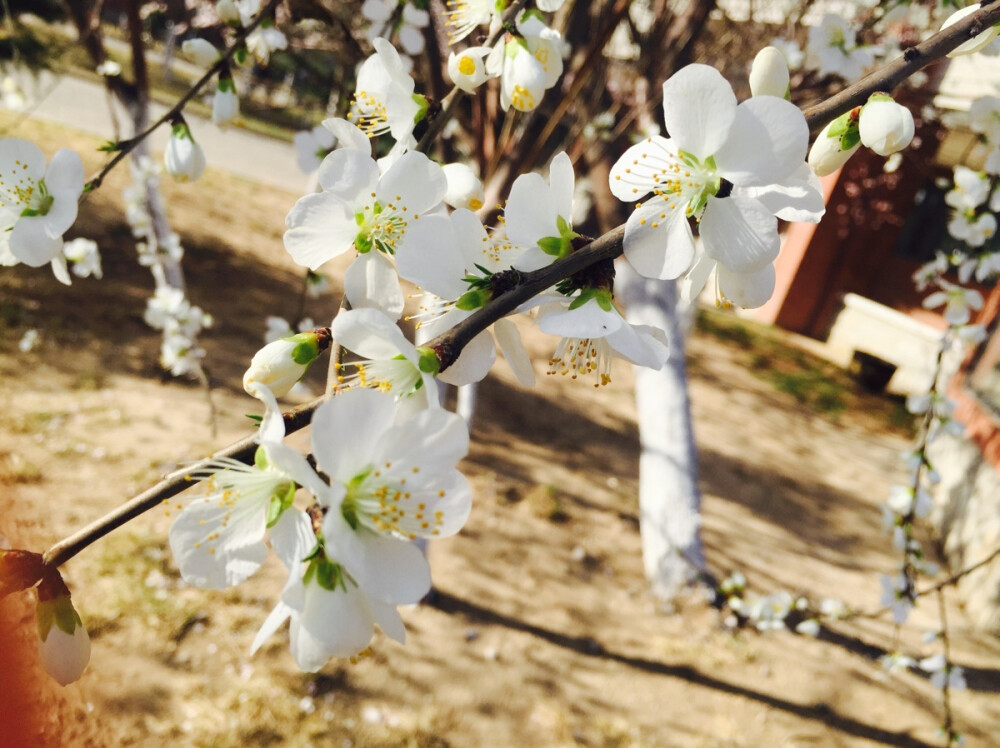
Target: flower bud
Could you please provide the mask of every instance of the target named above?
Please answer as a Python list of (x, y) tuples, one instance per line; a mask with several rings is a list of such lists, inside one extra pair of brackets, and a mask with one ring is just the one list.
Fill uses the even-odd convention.
[(808, 164), (815, 174), (820, 177), (827, 176), (842, 167), (860, 146), (856, 109), (838, 118), (826, 126), (817, 137), (808, 155)]
[(234, 0), (218, 0), (216, 7), (216, 11), (222, 21), (227, 24), (234, 25), (241, 25), (241, 18), (239, 10)]
[(183, 54), (187, 56), (198, 66), (208, 68), (215, 64), (219, 59), (220, 55), (216, 47), (206, 40), (199, 38), (195, 38), (184, 41), (181, 48)]
[(173, 126), (173, 131), (166, 148), (164, 155), (164, 161), (166, 170), (175, 180), (183, 182), (197, 180), (203, 174), (206, 164), (206, 160), (202, 148), (193, 139), (187, 125), (182, 122)]
[(36, 617), (42, 665), (52, 678), (64, 686), (79, 679), (89, 662), (91, 647), (89, 637), (80, 617), (71, 602), (68, 590), (57, 573), (54, 577), (45, 578), (38, 589), (39, 601), (36, 610)]
[(447, 181), (447, 188), (444, 198), (445, 203), (455, 209), (463, 208), (475, 211), (483, 207), (485, 196), (482, 182), (477, 178), (469, 166), (461, 163), (445, 164), (442, 169)]
[(262, 385), (268, 388), (275, 397), (281, 397), (287, 394), (292, 388), (305, 374), (309, 366), (330, 344), (330, 332), (326, 328), (301, 333), (274, 341), (265, 346), (254, 355), (250, 365), (243, 378), (244, 388), (248, 393), (255, 396), (256, 385)]
[(777, 48), (770, 46), (762, 49), (756, 56), (752, 64), (749, 79), (752, 96), (768, 95), (788, 99), (789, 95), (790, 79), (788, 66), (784, 56)]
[(450, 53), (448, 61), (448, 74), (454, 84), (467, 93), (472, 93), (489, 77), (485, 68), (484, 57), (491, 51), (489, 47), (472, 47), (457, 53)]
[[(979, 52), (989, 44), (1000, 32), (1000, 27), (993, 25), (975, 37), (963, 43), (947, 54), (948, 57), (955, 57)], [(941, 26), (941, 31), (956, 23), (981, 9), (980, 4), (976, 3), (954, 12)]]
[(898, 104), (885, 94), (874, 94), (862, 109), (858, 125), (861, 142), (880, 155), (888, 156), (906, 148), (913, 139), (915, 127), (912, 115), (907, 108)]
[(212, 115), (213, 123), (218, 126), (227, 124), (239, 115), (240, 103), (232, 78), (220, 78), (213, 100)]

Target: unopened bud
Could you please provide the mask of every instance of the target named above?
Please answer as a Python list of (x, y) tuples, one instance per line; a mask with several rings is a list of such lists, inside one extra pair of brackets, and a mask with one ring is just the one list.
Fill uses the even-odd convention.
[(915, 129), (913, 117), (908, 108), (898, 104), (890, 97), (884, 94), (874, 94), (863, 108), (859, 120), (859, 132), (862, 143), (880, 155), (888, 156), (906, 148), (913, 139)]
[(54, 574), (41, 582), (38, 591), (39, 601), (36, 610), (36, 618), (42, 666), (50, 676), (63, 686), (78, 680), (89, 663), (91, 648), (89, 636), (78, 613), (71, 602), (69, 592), (58, 573)]
[(443, 169), (447, 182), (447, 188), (444, 198), (444, 202), (453, 208), (458, 209), (463, 208), (475, 211), (483, 207), (485, 196), (482, 182), (477, 178), (469, 166), (461, 163), (444, 164)]
[(166, 170), (175, 180), (183, 182), (198, 180), (204, 172), (206, 164), (205, 156), (201, 146), (194, 141), (189, 129), (185, 123), (178, 123), (173, 126), (173, 131), (164, 153), (164, 162)]
[(224, 23), (237, 25), (241, 24), (241, 18), (239, 10), (234, 0), (218, 0), (216, 7), (216, 11), (220, 18)]
[(227, 78), (220, 78), (216, 92), (213, 99), (212, 116), (213, 123), (218, 126), (227, 124), (238, 116), (240, 106), (239, 97), (235, 90), (235, 86), (231, 77)]
[(219, 59), (220, 55), (216, 47), (206, 40), (199, 38), (184, 41), (181, 48), (183, 54), (191, 59), (197, 66), (208, 68), (215, 64)]
[(861, 142), (858, 130), (857, 114), (853, 111), (838, 118), (826, 126), (817, 137), (808, 155), (808, 164), (817, 176), (824, 177), (836, 171), (843, 166), (860, 146)]
[(455, 85), (467, 93), (472, 93), (489, 77), (485, 65), (484, 58), (492, 50), (488, 47), (472, 47), (457, 53), (450, 53), (447, 66), (449, 76)]
[(244, 388), (249, 394), (256, 396), (256, 385), (262, 385), (268, 388), (275, 397), (283, 397), (303, 377), (309, 366), (330, 344), (330, 334), (327, 328), (305, 332), (275, 341), (266, 345), (255, 354), (243, 378)]
[(749, 81), (752, 96), (768, 95), (788, 99), (790, 91), (790, 78), (788, 66), (784, 56), (778, 49), (771, 45), (762, 49), (756, 56), (752, 64)]

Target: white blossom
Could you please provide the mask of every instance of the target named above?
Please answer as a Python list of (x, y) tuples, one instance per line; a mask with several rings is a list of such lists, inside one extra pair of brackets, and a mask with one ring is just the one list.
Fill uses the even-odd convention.
[(76, 220), (78, 202), (84, 186), (83, 164), (78, 154), (68, 149), (59, 150), (46, 168), (44, 153), (30, 141), (14, 138), (0, 139), (0, 265), (13, 265), (21, 262), (34, 267), (45, 265), (61, 254), (63, 247), (62, 236)]
[(39, 636), (39, 647), (42, 664), (47, 673), (61, 685), (65, 686), (79, 679), (88, 665), (91, 651), (90, 639), (80, 617), (71, 602), (70, 597), (66, 594), (39, 601), (36, 608), (37, 628)]

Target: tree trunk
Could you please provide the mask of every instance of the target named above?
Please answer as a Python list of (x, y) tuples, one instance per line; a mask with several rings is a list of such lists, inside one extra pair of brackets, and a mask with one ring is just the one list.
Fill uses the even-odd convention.
[(666, 331), (670, 347), (670, 358), (660, 371), (634, 366), (636, 399), (641, 450), (639, 472), (640, 529), (645, 571), (656, 596), (668, 601), (704, 572), (705, 563), (701, 539), (700, 492), (697, 479), (697, 456), (687, 387), (683, 332), (678, 320), (676, 283), (644, 279), (622, 263), (615, 287), (625, 304), (627, 318), (630, 323), (652, 325)]

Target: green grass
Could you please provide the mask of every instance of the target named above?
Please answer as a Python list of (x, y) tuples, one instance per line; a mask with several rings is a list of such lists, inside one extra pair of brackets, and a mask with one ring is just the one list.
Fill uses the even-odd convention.
[(864, 414), (873, 418), (878, 426), (884, 430), (912, 435), (915, 424), (899, 397), (866, 393), (848, 372), (823, 359), (790, 344), (782, 330), (724, 312), (710, 309), (701, 309), (698, 314), (696, 326), (698, 334), (709, 336), (739, 351), (753, 375), (772, 386), (775, 390), (789, 396), (810, 411), (837, 421), (848, 414)]

